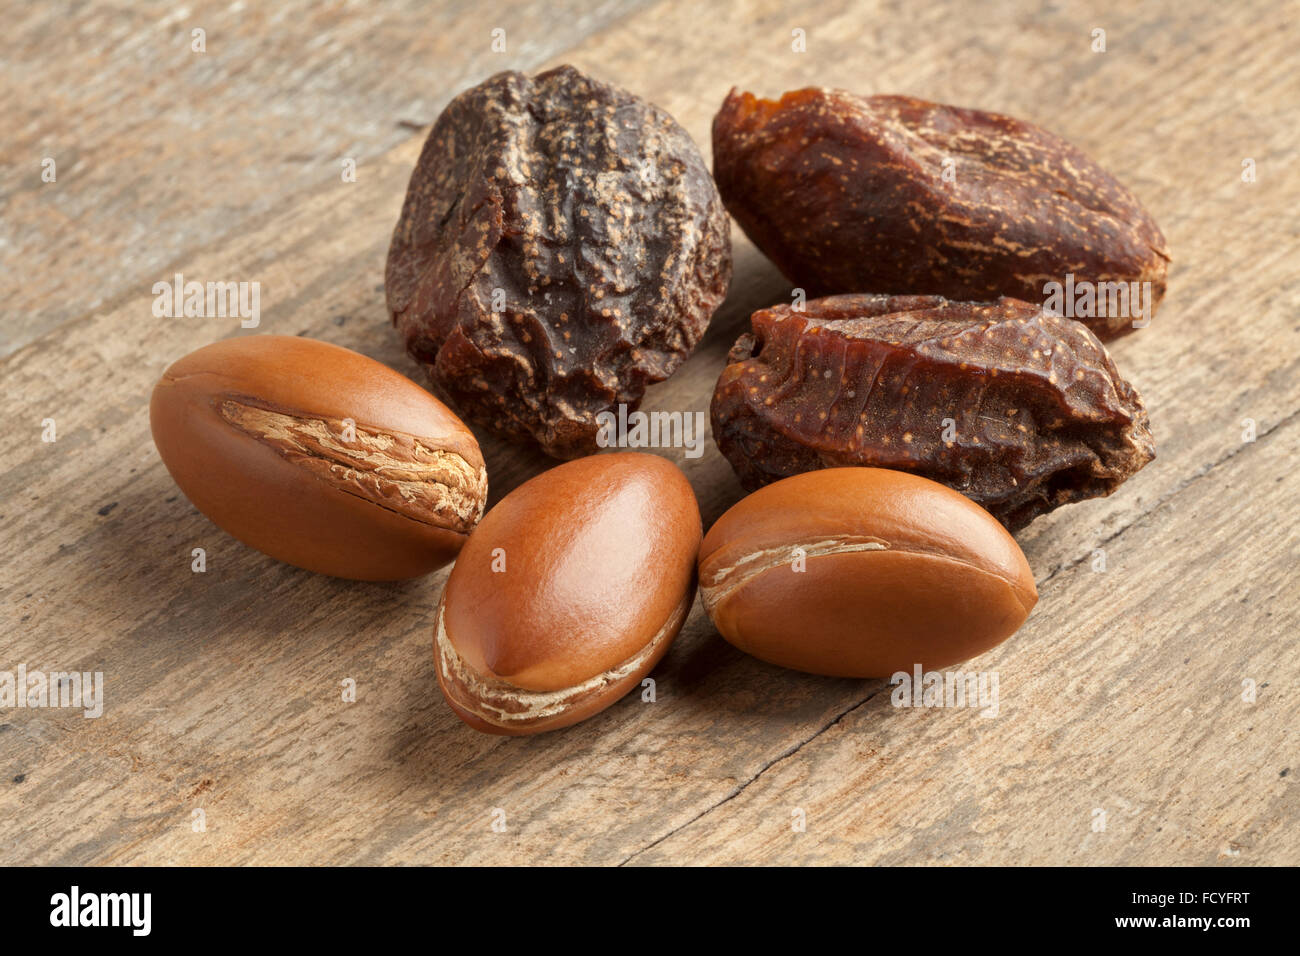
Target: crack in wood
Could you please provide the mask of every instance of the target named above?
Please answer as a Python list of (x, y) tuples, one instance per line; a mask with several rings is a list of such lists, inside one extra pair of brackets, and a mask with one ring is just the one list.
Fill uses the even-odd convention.
[[(890, 685), (886, 684), (875, 690), (862, 700), (847, 708), (809, 737), (788, 748), (764, 764), (747, 780), (691, 819), (673, 828), (620, 861), (617, 866), (624, 866), (711, 814), (743, 793), (771, 768), (795, 755), (849, 715), (863, 707)], [(1107, 545), (1157, 511), (1175, 497), (1221, 466), (1244, 452), (1248, 446), (1258, 444), (1286, 427), (1300, 416), (1299, 408), (1256, 436), (1256, 440), (1242, 445), (1197, 471), (1158, 499), (1131, 521), (1100, 541), (1100, 545)], [(1068, 564), (1056, 567), (1037, 586), (1041, 590), (1062, 572), (1071, 570), (1088, 558), (1084, 556)]]
[[(1259, 444), (1300, 417), (1300, 409), (1296, 409), (1256, 436), (1254, 442), (1244, 442), (1223, 456), (1197, 470), (1164, 494), (1158, 497), (1150, 507), (1142, 511), (1132, 520), (1098, 542), (1099, 547), (1109, 544), (1159, 510), (1170, 501), (1206, 476), (1244, 452), (1248, 447)], [(1053, 580), (1062, 573), (1070, 571), (1092, 556), (1084, 555), (1068, 563), (1059, 565), (1051, 570), (1043, 580), (1035, 583), (1040, 593)]]
[(762, 765), (749, 779), (735, 788), (721, 799), (687, 821), (665, 833), (619, 862), (618, 866), (625, 866), (637, 857), (647, 852), (679, 832), (693, 825), (698, 821), (737, 797), (753, 784), (771, 768), (793, 756), (828, 730), (841, 722), (845, 717), (864, 706), (891, 685), (885, 684), (873, 691), (864, 698), (843, 711), (807, 738), (793, 745)]

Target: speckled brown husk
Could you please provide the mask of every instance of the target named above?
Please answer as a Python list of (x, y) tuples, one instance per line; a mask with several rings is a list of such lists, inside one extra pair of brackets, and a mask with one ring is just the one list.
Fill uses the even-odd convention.
[(698, 148), (673, 118), (656, 107), (567, 66), (532, 77), (504, 72), (457, 96), (438, 119), (421, 153), (389, 251), (386, 280), (389, 311), (411, 354), (430, 369), (433, 380), (465, 417), (507, 438), (536, 441), (548, 454), (568, 458), (596, 451), (597, 414), (623, 403), (635, 408), (647, 385), (668, 377), (693, 349), (726, 293), (732, 271), (728, 218)]
[[(1164, 295), (1169, 256), (1163, 234), (1136, 198), (1096, 163), (1066, 141), (1034, 125), (1007, 116), (897, 96), (860, 97), (840, 90), (810, 88), (786, 94), (777, 102), (732, 90), (713, 123), (714, 173), (727, 208), (755, 244), (809, 297), (855, 292), (940, 295), (957, 300), (986, 301), (1004, 295), (1042, 304), (1045, 283), (1081, 282), (1150, 282), (1151, 312)], [(1132, 331), (1134, 314), (1116, 314), (1082, 318), (1103, 340)]]
[(1136, 390), (1120, 376), (1104, 346), (1084, 325), (1009, 298), (993, 303), (963, 303), (932, 296), (844, 295), (809, 301), (803, 313), (785, 305), (759, 311), (752, 318), (753, 332), (738, 339), (715, 389), (712, 405), (713, 435), (743, 484), (749, 491), (790, 475), (828, 467), (873, 466), (911, 472), (943, 483), (980, 503), (1012, 531), (1062, 504), (1107, 495), (1156, 456), (1146, 411)]

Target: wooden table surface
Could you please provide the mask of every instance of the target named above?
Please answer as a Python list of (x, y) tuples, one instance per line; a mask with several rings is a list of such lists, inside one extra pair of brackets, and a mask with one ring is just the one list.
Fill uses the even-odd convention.
[[(447, 863), (1279, 864), (1300, 862), (1300, 588), (1300, 305), (1298, 12), (1295, 3), (1200, 0), (1097, 4), (838, 2), (633, 3), (233, 4), (10, 3), (0, 5), (0, 372), (5, 410), (0, 473), (0, 669), (103, 672), (103, 717), (62, 709), (0, 709), (0, 864)], [(1151, 326), (1114, 344), (1114, 360), (1146, 397), (1159, 458), (1111, 497), (1059, 509), (1020, 534), (1042, 597), (1024, 629), (970, 667), (999, 673), (1000, 711), (893, 708), (887, 683), (819, 678), (769, 667), (724, 643), (698, 606), (657, 674), (657, 701), (632, 696), (571, 730), (518, 740), (480, 735), (453, 718), (434, 684), (431, 614), (446, 572), (400, 585), (342, 582), (281, 565), (224, 535), (179, 495), (150, 441), (146, 400), (169, 362), (213, 340), (262, 332), (304, 334), (355, 348), (419, 379), (386, 318), (382, 281), (386, 249), (426, 128), (452, 94), (503, 68), (534, 70), (568, 61), (671, 111), (707, 152), (711, 117), (733, 84), (768, 95), (811, 84), (922, 97), (1009, 113), (1048, 126), (1089, 152), (1141, 197), (1165, 231), (1174, 258), (1167, 299)], [(754, 309), (787, 296), (787, 284), (737, 230), (733, 290), (693, 358), (648, 396), (647, 408), (705, 409), (725, 353)], [(236, 319), (154, 317), (152, 285), (179, 272), (188, 279), (260, 282), (262, 326), (242, 331)], [(742, 493), (712, 443), (702, 459), (682, 460), (709, 524)], [(493, 501), (548, 463), (536, 455), (486, 440)], [(191, 549), (202, 547), (207, 571), (191, 571)], [(792, 30), (805, 30), (807, 52), (792, 50)], [(206, 52), (191, 51), (194, 28), (204, 29)], [(492, 50), (493, 29), (505, 29), (506, 52)]]

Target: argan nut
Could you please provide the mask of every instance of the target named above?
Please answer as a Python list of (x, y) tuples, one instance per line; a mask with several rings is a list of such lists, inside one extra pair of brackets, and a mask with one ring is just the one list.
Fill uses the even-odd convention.
[(944, 485), (904, 472), (872, 468), (835, 468), (801, 474), (773, 483), (746, 497), (722, 515), (704, 539), (700, 554), (700, 590), (705, 607), (719, 632), (736, 647), (770, 663), (810, 673), (857, 678), (884, 677), (914, 668), (938, 669), (963, 661), (996, 646), (1022, 625), (1038, 598), (1027, 560), (1010, 534), (980, 506)]
[(1051, 302), (1050, 286), (1087, 289), (1114, 307), (1074, 312), (1104, 341), (1146, 324), (1165, 293), (1170, 256), (1163, 233), (1138, 199), (1106, 170), (1073, 145), (1039, 126), (1007, 116), (898, 96), (859, 96), (840, 90), (810, 87), (767, 101), (733, 89), (713, 122), (714, 171), (718, 189), (729, 211), (758, 248), (809, 298), (845, 293), (934, 294), (961, 301), (984, 301), (1006, 296), (1041, 305)]
[(1061, 505), (1110, 494), (1156, 457), (1147, 411), (1137, 390), (1121, 376), (1104, 345), (1082, 324), (1008, 297), (989, 303), (953, 302), (940, 297), (849, 294), (811, 300), (798, 307), (781, 304), (753, 313), (750, 333), (738, 339), (715, 390), (711, 408), (714, 440), (747, 489), (814, 468), (856, 466), (899, 469), (941, 482), (977, 502), (1013, 532)]
[(690, 611), (695, 589), (695, 563), (701, 536), (701, 520), (693, 490), (680, 470), (665, 459), (643, 453), (609, 453), (578, 459), (542, 473), (512, 491), (489, 512), (469, 538), (448, 579), (437, 612), (433, 647), (438, 681), (453, 711), (475, 730), (520, 736), (568, 726), (603, 710), (639, 684), (665, 654)]
[(537, 445), (550, 456), (570, 459), (597, 452), (601, 413), (637, 407), (648, 385), (664, 380), (689, 356), (727, 294), (732, 270), (729, 219), (698, 147), (670, 115), (640, 98), (566, 65), (533, 76), (503, 71), (454, 97), (433, 125), (413, 173), (388, 253), (385, 287), (390, 315), (411, 356), (427, 368), (434, 383), (466, 419), (509, 440)]
[(299, 337), (260, 335), (220, 341), (189, 354), (168, 368), (153, 392), (149, 411), (154, 441), (169, 472), (190, 501), (212, 521), (244, 543), (282, 561), (320, 573), (365, 580), (403, 579), (425, 574), (452, 560), (481, 516), (486, 501), (487, 476), (479, 446), (468, 428), (436, 398), (407, 378), (372, 359), (342, 347)]

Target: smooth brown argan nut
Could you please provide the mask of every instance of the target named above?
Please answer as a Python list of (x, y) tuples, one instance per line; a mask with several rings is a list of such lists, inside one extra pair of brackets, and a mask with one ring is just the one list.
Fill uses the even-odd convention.
[(536, 476), (502, 499), (474, 530), (448, 578), (436, 617), (434, 651), (438, 681), (453, 711), (472, 728), (491, 733), (521, 736), (571, 725), (606, 708), (640, 683), (669, 649), (693, 603), (701, 521), (692, 487), (678, 468), (664, 459), (643, 453), (611, 453), (574, 460)]
[(1009, 533), (983, 509), (955, 491), (927, 479), (897, 471), (872, 468), (835, 468), (801, 474), (766, 486), (730, 508), (709, 531), (700, 549), (700, 597), (719, 632), (736, 647), (770, 663), (806, 672), (842, 677), (887, 677), (899, 671), (942, 668), (964, 661), (997, 645), (1021, 626), (1038, 599), (1034, 580), (1025, 556)]
[(192, 503), (211, 520), (244, 543), (282, 561), (320, 573), (365, 580), (394, 580), (424, 575), (453, 559), (484, 510), (488, 480), (480, 449), (471, 432), (446, 406), (412, 381), (372, 359), (339, 346), (300, 337), (259, 335), (219, 341), (183, 357), (166, 370), (153, 392), (149, 411), (154, 441), (169, 472)]

